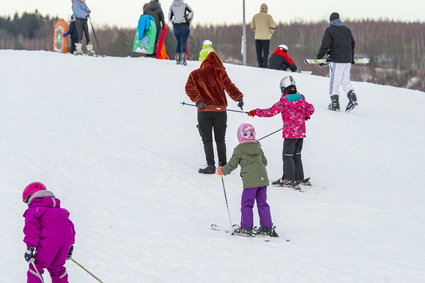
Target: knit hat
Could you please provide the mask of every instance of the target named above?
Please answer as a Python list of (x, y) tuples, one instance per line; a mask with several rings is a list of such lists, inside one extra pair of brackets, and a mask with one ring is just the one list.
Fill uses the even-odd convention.
[(332, 20), (340, 19), (340, 17), (339, 13), (335, 12), (334, 12), (330, 15), (329, 20), (330, 21), (334, 21)]
[(255, 128), (250, 124), (245, 123), (240, 125), (237, 131), (237, 137), (239, 142), (242, 143), (247, 142), (251, 142), (255, 141)]

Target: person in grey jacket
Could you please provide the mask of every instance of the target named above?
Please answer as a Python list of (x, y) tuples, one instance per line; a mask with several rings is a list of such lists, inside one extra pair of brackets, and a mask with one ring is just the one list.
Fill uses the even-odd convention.
[(161, 31), (165, 26), (164, 16), (159, 0), (151, 0), (148, 5), (144, 8), (144, 10), (143, 14), (152, 16), (155, 20), (156, 26), (156, 35), (154, 49), (154, 53), (149, 56), (154, 57), (155, 57), (157, 46), (157, 44)]
[(72, 6), (73, 14), (75, 15), (77, 24), (78, 34), (79, 34), (78, 41), (76, 44), (76, 54), (82, 54), (82, 48), (83, 32), (86, 39), (86, 47), (88, 53), (93, 53), (93, 47), (90, 40), (89, 32), (88, 28), (87, 19), (90, 15), (91, 11), (86, 4), (84, 0), (72, 0)]
[(193, 18), (194, 13), (190, 6), (183, 2), (183, 0), (174, 0), (170, 8), (169, 15), (169, 20), (173, 22), (174, 32), (175, 37), (177, 42), (176, 53), (176, 63), (179, 64), (186, 65), (186, 48), (187, 42), (190, 32), (190, 24)]

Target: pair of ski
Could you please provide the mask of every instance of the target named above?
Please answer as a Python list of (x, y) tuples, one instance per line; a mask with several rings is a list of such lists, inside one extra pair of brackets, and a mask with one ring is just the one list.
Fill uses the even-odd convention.
[[(277, 237), (272, 237), (268, 235), (256, 234), (252, 235), (239, 233), (235, 233), (234, 230), (240, 227), (236, 224), (233, 224), (231, 230), (230, 230), (227, 228), (225, 228), (216, 224), (211, 224), (211, 229), (215, 231), (221, 231), (231, 235), (244, 237), (253, 238), (260, 238), (264, 240), (266, 242), (270, 242), (270, 240), (274, 238), (279, 238)], [(284, 241), (288, 242), (291, 240), (287, 239)], [(255, 231), (255, 226), (254, 229)]]
[[(330, 62), (326, 59), (306, 59), (303, 61), (307, 64), (327, 64)], [(355, 58), (353, 61), (354, 64), (366, 64), (370, 63), (370, 58)]]

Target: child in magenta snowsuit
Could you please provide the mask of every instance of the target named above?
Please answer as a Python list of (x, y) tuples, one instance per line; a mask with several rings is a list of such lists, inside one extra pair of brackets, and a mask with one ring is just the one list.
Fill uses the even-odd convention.
[(304, 96), (297, 92), (295, 81), (292, 76), (286, 76), (281, 80), (280, 84), (282, 95), (279, 101), (270, 108), (266, 109), (257, 109), (249, 111), (248, 115), (254, 117), (254, 116), (263, 117), (271, 117), (281, 113), (283, 122), (283, 134), (284, 142), (282, 155), (283, 161), (283, 177), (271, 184), (275, 185), (284, 186), (299, 190), (300, 184), (309, 185), (308, 179), (304, 179), (304, 175), (301, 157), (301, 153), (303, 144), (303, 140), (306, 136), (306, 128), (305, 121), (309, 119), (314, 112), (314, 106), (305, 100)]
[(23, 192), (23, 201), (28, 204), (28, 208), (23, 215), (25, 219), (25, 225), (23, 230), (25, 235), (24, 241), (27, 246), (27, 250), (24, 257), (30, 264), (27, 274), (27, 283), (39, 283), (43, 281), (41, 277), (46, 267), (50, 274), (53, 283), (68, 283), (68, 276), (64, 265), (67, 259), (71, 258), (75, 235), (74, 225), (69, 218), (70, 213), (67, 210), (60, 207), (60, 200), (56, 198), (52, 192), (48, 191), (42, 183), (36, 182), (28, 185)]

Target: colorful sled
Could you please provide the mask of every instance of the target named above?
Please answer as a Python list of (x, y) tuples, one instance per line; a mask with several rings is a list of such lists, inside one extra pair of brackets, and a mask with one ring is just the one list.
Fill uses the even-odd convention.
[(62, 20), (58, 20), (55, 25), (54, 29), (53, 44), (53, 51), (57, 52), (66, 53), (68, 52), (68, 37), (63, 37), (63, 33), (64, 34), (68, 32), (68, 24), (66, 21)]
[[(140, 53), (149, 54), (153, 54), (154, 52), (154, 47), (156, 36), (156, 25), (154, 20), (150, 19), (148, 19), (149, 25), (149, 27), (146, 31), (144, 28), (140, 29), (140, 23), (141, 21), (139, 19), (139, 25), (136, 31), (134, 39), (133, 48), (133, 52)], [(141, 18), (144, 17), (149, 17), (151, 16), (142, 15)], [(139, 34), (139, 30), (144, 33), (143, 34)]]
[(168, 25), (166, 25), (162, 30), (157, 44), (156, 57), (156, 59), (169, 59), (169, 57), (166, 50), (165, 41), (164, 43), (168, 30)]

